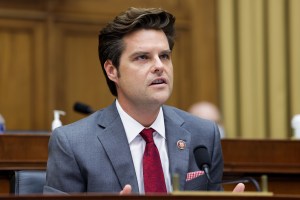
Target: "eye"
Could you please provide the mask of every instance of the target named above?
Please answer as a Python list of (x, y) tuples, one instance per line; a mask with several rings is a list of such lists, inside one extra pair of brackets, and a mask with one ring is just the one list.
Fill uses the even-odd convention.
[(169, 60), (170, 58), (170, 54), (166, 53), (161, 55), (160, 54), (160, 58), (164, 60)]
[(148, 59), (148, 56), (146, 55), (140, 55), (136, 57), (135, 60), (144, 60)]

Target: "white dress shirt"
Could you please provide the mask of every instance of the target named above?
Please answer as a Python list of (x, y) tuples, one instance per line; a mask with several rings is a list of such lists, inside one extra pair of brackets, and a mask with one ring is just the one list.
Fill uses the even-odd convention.
[[(130, 148), (133, 161), (138, 183), (140, 193), (143, 194), (145, 193), (144, 189), (143, 170), (142, 161), (146, 143), (140, 134), (140, 133), (145, 127), (138, 122), (126, 113), (122, 108), (117, 99), (116, 101), (116, 106), (124, 127)], [(167, 191), (168, 192), (172, 191), (169, 169), (169, 161), (167, 152), (167, 148), (165, 132), (164, 118), (162, 109), (161, 107), (159, 113), (154, 123), (150, 127), (156, 131), (153, 135), (154, 141), (157, 147), (159, 152), (163, 170)]]

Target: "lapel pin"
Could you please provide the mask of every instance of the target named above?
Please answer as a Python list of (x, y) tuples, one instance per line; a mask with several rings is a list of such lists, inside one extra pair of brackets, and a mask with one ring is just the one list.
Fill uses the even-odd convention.
[(181, 140), (178, 140), (177, 143), (177, 147), (181, 150), (185, 149), (186, 145), (185, 141)]

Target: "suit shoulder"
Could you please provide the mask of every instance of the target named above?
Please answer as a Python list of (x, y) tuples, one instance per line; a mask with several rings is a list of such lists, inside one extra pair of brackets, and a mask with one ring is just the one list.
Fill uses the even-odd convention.
[(175, 113), (180, 117), (186, 122), (190, 122), (203, 123), (211, 123), (211, 121), (206, 119), (201, 118), (191, 114), (189, 112), (179, 109), (175, 107), (169, 106), (164, 106), (165, 110), (167, 110), (169, 112), (173, 112)]
[(69, 124), (67, 124), (57, 128), (58, 131), (60, 132), (64, 132), (64, 134), (70, 134), (74, 135), (79, 134), (84, 134), (88, 132), (90, 132), (88, 131), (95, 128), (99, 125), (97, 123), (98, 119), (102, 112), (102, 110), (99, 110), (92, 114), (79, 120)]
[(198, 117), (187, 112), (183, 110), (170, 106), (164, 106), (164, 109), (169, 117), (174, 119), (175, 117), (177, 122), (179, 119), (182, 123), (182, 127), (192, 132), (202, 132), (210, 132), (215, 131), (216, 126), (215, 122), (205, 119)]

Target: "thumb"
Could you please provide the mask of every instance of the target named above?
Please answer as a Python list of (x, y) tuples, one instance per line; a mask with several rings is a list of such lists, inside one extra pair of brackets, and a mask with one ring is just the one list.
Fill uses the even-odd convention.
[(238, 183), (235, 187), (233, 191), (233, 193), (240, 192), (244, 192), (245, 188), (245, 185), (242, 183)]
[(120, 193), (120, 195), (127, 195), (132, 193), (132, 189), (131, 185), (127, 184), (128, 185), (125, 185), (123, 189)]

